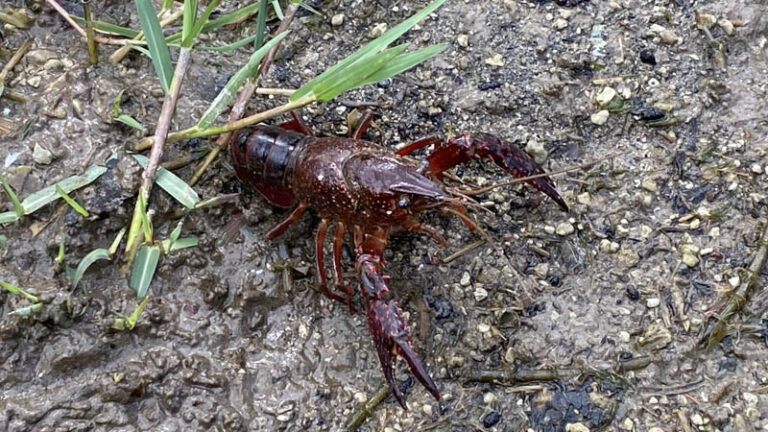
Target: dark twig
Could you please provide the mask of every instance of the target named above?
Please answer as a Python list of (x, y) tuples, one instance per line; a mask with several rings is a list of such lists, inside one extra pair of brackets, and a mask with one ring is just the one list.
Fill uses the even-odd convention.
[(746, 276), (737, 289), (733, 292), (729, 293), (728, 301), (718, 314), (711, 318), (707, 328), (700, 339), (699, 343), (710, 349), (721, 341), (726, 334), (727, 327), (729, 322), (732, 317), (743, 309), (752, 291), (757, 287), (758, 277), (768, 258), (768, 219), (763, 222), (763, 231), (758, 242), (759, 246), (752, 261), (746, 271)]
[(380, 387), (376, 392), (359, 410), (349, 417), (345, 425), (346, 429), (350, 431), (354, 431), (371, 415), (373, 411), (382, 401), (388, 397), (391, 392), (391, 389), (389, 385), (385, 384)]

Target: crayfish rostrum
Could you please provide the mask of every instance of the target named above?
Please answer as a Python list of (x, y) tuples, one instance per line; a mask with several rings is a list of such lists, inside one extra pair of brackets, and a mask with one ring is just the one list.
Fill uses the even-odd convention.
[[(321, 291), (330, 298), (352, 305), (353, 289), (344, 283), (341, 259), (346, 234), (351, 233), (355, 257), (355, 268), (364, 300), (369, 330), (373, 338), (384, 375), (400, 405), (407, 409), (404, 397), (394, 384), (392, 369), (394, 356), (399, 355), (405, 359), (414, 375), (435, 398), (439, 400), (439, 391), (413, 346), (406, 321), (386, 282), (384, 251), (390, 234), (400, 231), (425, 233), (442, 245), (446, 243), (437, 230), (419, 219), (419, 213), (431, 211), (457, 215), (471, 230), (478, 227), (466, 213), (467, 198), (442, 182), (443, 172), (474, 157), (489, 159), (515, 177), (526, 177), (544, 173), (542, 169), (515, 144), (490, 134), (465, 134), (444, 141), (434, 137), (418, 140), (395, 152), (360, 138), (370, 123), (370, 115), (364, 118), (351, 137), (315, 137), (294, 113), (292, 121), (276, 126), (261, 125), (241, 133), (230, 143), (230, 154), (238, 176), (253, 186), (273, 204), (282, 207), (295, 207), (290, 215), (266, 234), (268, 240), (279, 236), (308, 209), (315, 211), (321, 219), (316, 234), (316, 267)], [(330, 223), (335, 223), (332, 264), (335, 276), (335, 290), (329, 289), (324, 262), (324, 244)], [(549, 177), (541, 176), (526, 181), (550, 197), (564, 210), (568, 208)], [(418, 149), (433, 145), (435, 149), (422, 164), (406, 156)]]

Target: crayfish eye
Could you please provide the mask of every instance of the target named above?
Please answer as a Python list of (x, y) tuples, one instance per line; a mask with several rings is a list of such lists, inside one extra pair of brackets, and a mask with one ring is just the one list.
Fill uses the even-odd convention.
[(398, 209), (399, 208), (404, 209), (406, 208), (410, 205), (410, 201), (408, 197), (406, 196), (402, 196), (397, 202)]

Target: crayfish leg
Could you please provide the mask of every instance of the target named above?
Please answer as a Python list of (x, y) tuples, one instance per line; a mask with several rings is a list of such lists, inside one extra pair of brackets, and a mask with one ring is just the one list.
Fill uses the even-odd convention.
[(305, 124), (301, 118), (293, 109), (290, 113), (292, 117), (292, 120), (279, 124), (280, 128), (288, 130), (292, 130), (308, 136), (314, 136), (314, 134), (310, 128)]
[(324, 245), (329, 223), (328, 219), (322, 219), (319, 224), (316, 235), (316, 269), (321, 290), (326, 297), (346, 304), (349, 301), (344, 297), (333, 292), (328, 288), (327, 277), (325, 272), (324, 259)]
[(351, 136), (353, 139), (358, 140), (362, 138), (362, 136), (365, 132), (370, 127), (373, 117), (372, 111), (365, 110), (362, 114), (358, 120), (357, 125), (354, 131)]
[(266, 238), (271, 240), (284, 233), (287, 228), (300, 217), (307, 208), (304, 204), (299, 204), (297, 208), (293, 210), (291, 214), (287, 218), (271, 229), (266, 233)]
[(341, 259), (345, 233), (346, 229), (346, 224), (340, 221), (336, 223), (334, 236), (333, 251), (333, 267), (335, 275), (335, 279), (336, 287), (346, 294), (347, 304), (349, 305), (350, 311), (354, 312), (354, 308), (352, 304), (352, 295), (354, 294), (354, 290), (348, 285), (344, 284), (343, 273), (343, 269), (341, 263)]

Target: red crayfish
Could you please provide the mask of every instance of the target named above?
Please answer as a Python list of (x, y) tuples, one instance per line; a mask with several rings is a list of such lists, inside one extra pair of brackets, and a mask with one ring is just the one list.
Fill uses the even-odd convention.
[[(341, 257), (346, 232), (351, 232), (354, 244), (355, 268), (364, 300), (369, 330), (373, 338), (384, 375), (400, 405), (407, 410), (404, 397), (394, 384), (392, 369), (395, 354), (403, 357), (418, 380), (439, 401), (439, 392), (412, 344), (407, 324), (399, 306), (393, 299), (386, 282), (384, 252), (390, 234), (399, 231), (426, 233), (443, 246), (447, 244), (436, 229), (420, 221), (418, 214), (429, 210), (457, 215), (471, 229), (478, 228), (466, 211), (466, 198), (442, 183), (443, 172), (474, 157), (488, 158), (513, 176), (524, 177), (545, 172), (515, 144), (486, 133), (463, 135), (443, 141), (435, 137), (418, 140), (395, 152), (360, 138), (370, 123), (370, 115), (363, 118), (351, 138), (333, 137), (317, 138), (294, 113), (293, 120), (278, 127), (261, 125), (231, 141), (230, 155), (238, 176), (253, 186), (273, 204), (282, 207), (296, 207), (289, 216), (266, 234), (267, 239), (273, 239), (282, 233), (308, 209), (314, 210), (321, 218), (316, 235), (316, 270), (322, 292), (328, 297), (351, 305), (354, 289), (344, 284)], [(324, 264), (324, 244), (330, 222), (336, 222), (333, 240), (333, 265), (336, 291), (329, 289)], [(550, 197), (566, 212), (567, 206), (549, 177), (542, 176), (526, 181)], [(435, 149), (422, 164), (404, 156), (433, 144)]]

